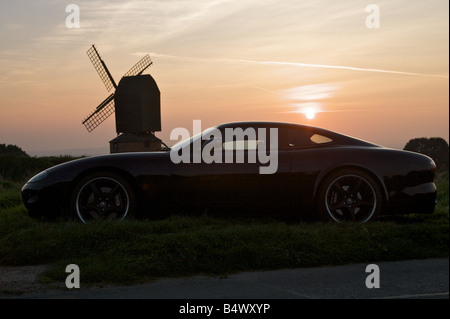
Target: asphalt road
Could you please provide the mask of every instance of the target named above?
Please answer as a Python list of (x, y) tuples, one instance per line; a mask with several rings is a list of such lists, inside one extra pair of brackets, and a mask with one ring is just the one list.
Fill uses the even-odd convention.
[(18, 295), (0, 295), (0, 298), (53, 299), (181, 299), (189, 300), (196, 299), (368, 299), (372, 298), (379, 299), (449, 299), (449, 263), (448, 259), (434, 259), (376, 263), (379, 269), (379, 288), (367, 288), (366, 279), (371, 283), (376, 283), (374, 271), (365, 272), (368, 264), (357, 264), (344, 266), (250, 272), (234, 274), (224, 277), (194, 276), (196, 277), (162, 279), (149, 283), (133, 286), (96, 287), (84, 288), (82, 282), (82, 271), (80, 271), (81, 288), (48, 290)]

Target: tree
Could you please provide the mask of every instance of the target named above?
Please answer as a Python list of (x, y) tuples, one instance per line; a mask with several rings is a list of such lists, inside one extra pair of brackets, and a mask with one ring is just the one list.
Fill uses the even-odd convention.
[(428, 138), (422, 137), (412, 139), (405, 145), (404, 150), (416, 152), (424, 154), (430, 157), (435, 161), (438, 171), (444, 171), (448, 170), (449, 166), (449, 144), (442, 138), (436, 137)]
[(0, 144), (0, 156), (9, 155), (16, 156), (29, 157), (21, 148), (15, 145), (12, 145)]

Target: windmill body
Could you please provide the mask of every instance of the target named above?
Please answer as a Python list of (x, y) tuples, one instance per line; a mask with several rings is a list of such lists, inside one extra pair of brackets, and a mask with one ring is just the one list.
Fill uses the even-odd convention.
[(116, 129), (117, 133), (141, 133), (161, 131), (160, 96), (160, 92), (154, 79), (149, 75), (141, 75), (135, 76), (123, 77), (119, 83), (115, 96)]
[(111, 94), (82, 122), (90, 133), (110, 116), (114, 111), (116, 114), (116, 131), (118, 135), (116, 138), (110, 141), (110, 153), (153, 151), (160, 150), (162, 142), (153, 133), (161, 130), (160, 91), (155, 81), (151, 75), (142, 75), (143, 71), (149, 67), (152, 63), (148, 54), (143, 58), (124, 75), (117, 85), (99, 54), (94, 45), (87, 52), (87, 53), (98, 73), (108, 91), (114, 88), (115, 92)]

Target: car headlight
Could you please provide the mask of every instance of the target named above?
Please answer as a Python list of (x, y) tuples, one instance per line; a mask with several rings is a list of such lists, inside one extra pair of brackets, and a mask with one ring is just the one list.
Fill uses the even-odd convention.
[(45, 170), (41, 172), (31, 178), (28, 182), (29, 183), (34, 183), (40, 181), (44, 179), (48, 176), (48, 174), (47, 170)]

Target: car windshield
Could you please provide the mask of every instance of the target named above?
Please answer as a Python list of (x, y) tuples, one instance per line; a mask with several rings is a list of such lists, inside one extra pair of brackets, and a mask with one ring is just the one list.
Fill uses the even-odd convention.
[(218, 128), (214, 127), (212, 127), (207, 129), (202, 132), (198, 133), (191, 137), (184, 140), (182, 140), (178, 142), (171, 147), (171, 150), (176, 151), (177, 151), (199, 139), (201, 139), (203, 135), (209, 134), (212, 131)]

